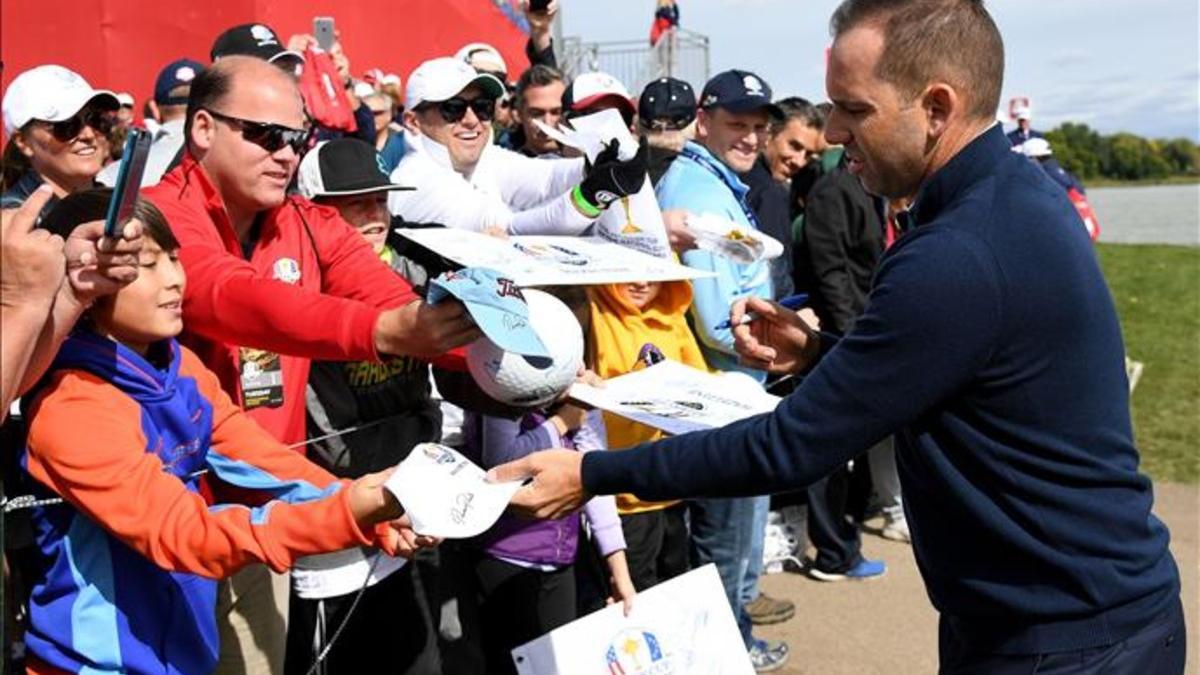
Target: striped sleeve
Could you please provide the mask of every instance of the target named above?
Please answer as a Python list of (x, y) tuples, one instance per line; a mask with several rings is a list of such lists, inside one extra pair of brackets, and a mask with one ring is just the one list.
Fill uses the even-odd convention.
[(216, 578), (229, 576), (248, 563), (263, 562), (279, 572), (289, 567), (298, 557), (372, 542), (351, 518), (348, 489), (318, 469), (295, 466), (288, 472), (274, 455), (284, 453), (299, 461), (304, 461), (264, 435), (245, 432), (249, 420), (214, 401), (214, 408), (221, 410), (223, 446), (243, 442), (245, 447), (234, 457), (251, 465), (257, 450), (269, 458), (265, 471), (283, 473), (293, 484), (274, 493), (281, 497), (255, 509), (237, 505), (209, 506), (199, 494), (191, 491), (175, 476), (165, 471), (158, 456), (146, 451), (146, 439), (141, 428), (141, 411), (137, 404), (110, 384), (90, 374), (71, 371), (58, 374), (46, 393), (34, 406), (28, 441), (27, 469), (33, 478), (51, 489), (114, 536), (165, 569)]

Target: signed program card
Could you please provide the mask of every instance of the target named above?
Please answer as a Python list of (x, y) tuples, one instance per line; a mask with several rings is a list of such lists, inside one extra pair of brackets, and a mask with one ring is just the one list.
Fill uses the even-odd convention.
[(477, 232), (444, 228), (395, 229), (398, 234), (422, 247), (465, 267), (483, 267), (497, 271), (520, 286), (583, 285), (645, 281), (666, 281), (712, 277), (713, 273), (684, 266), (671, 259), (656, 257), (598, 237), (531, 235), (511, 236), (504, 239)]
[(521, 485), (519, 481), (504, 483), (490, 483), (485, 480), (486, 472), (454, 449), (437, 444), (423, 443), (415, 447), (384, 485), (404, 507), (412, 522), (414, 532), (445, 539), (469, 538), (482, 533), (495, 523)]
[(671, 360), (665, 360), (651, 367), (607, 380), (603, 389), (576, 382), (570, 389), (570, 397), (592, 406), (675, 435), (720, 427), (756, 415), (773, 411), (781, 399), (762, 390), (762, 386), (749, 377), (739, 373), (712, 374)]

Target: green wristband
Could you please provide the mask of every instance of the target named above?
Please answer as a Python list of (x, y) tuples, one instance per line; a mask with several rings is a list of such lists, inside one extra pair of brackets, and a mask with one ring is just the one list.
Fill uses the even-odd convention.
[(591, 204), (582, 193), (580, 186), (577, 185), (571, 192), (571, 198), (575, 206), (586, 216), (590, 218), (596, 218), (602, 214), (602, 210)]

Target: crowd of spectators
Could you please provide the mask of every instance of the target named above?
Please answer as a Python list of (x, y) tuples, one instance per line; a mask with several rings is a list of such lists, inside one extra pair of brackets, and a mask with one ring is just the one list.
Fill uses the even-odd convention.
[[(823, 136), (828, 106), (797, 96), (780, 97), (754, 72), (732, 69), (712, 76), (698, 96), (689, 83), (668, 76), (649, 82), (637, 96), (607, 72), (567, 74), (557, 68), (550, 33), (556, 2), (529, 12), (528, 64), (507, 63), (493, 46), (479, 42), (423, 62), (404, 79), (371, 67), (355, 78), (341, 35), (326, 54), (305, 34), (284, 42), (265, 24), (238, 24), (215, 38), (208, 64), (183, 57), (164, 65), (143, 108), (154, 139), (135, 216), (118, 238), (103, 237), (102, 219), (136, 100), (91, 85), (68, 68), (47, 64), (19, 74), (4, 93), (3, 254), (3, 409), (21, 399), (9, 456), (22, 458), (23, 469), (5, 474), (5, 488), (66, 499), (30, 511), (35, 535), (10, 535), (8, 569), (24, 609), (24, 665), (35, 673), (89, 668), (305, 674), (316, 659), (332, 672), (358, 672), (377, 658), (382, 643), (401, 672), (515, 672), (507, 651), (610, 600), (632, 603), (637, 592), (707, 562), (715, 563), (755, 670), (773, 671), (788, 661), (789, 645), (755, 638), (752, 625), (788, 620), (796, 604), (760, 592), (769, 497), (652, 502), (630, 494), (598, 499), (586, 512), (534, 527), (507, 518), (479, 540), (441, 545), (415, 534), (381, 486), (381, 476), (421, 441), (456, 444), (486, 467), (541, 448), (619, 449), (659, 437), (649, 428), (565, 402), (513, 415), (463, 388), (463, 347), (481, 335), (458, 302), (427, 304), (422, 297), (435, 265), (391, 235), (393, 225), (448, 227), (496, 234), (588, 235), (598, 216), (651, 181), (681, 263), (714, 274), (692, 282), (614, 284), (561, 294), (576, 312), (588, 346), (588, 377), (612, 378), (669, 358), (700, 368), (741, 373), (770, 388), (783, 384), (738, 361), (731, 329), (719, 327), (738, 299), (807, 296), (810, 323), (832, 333), (848, 333), (862, 311), (880, 255), (904, 233), (895, 216), (909, 206), (870, 195)], [(891, 445), (887, 440), (849, 466), (778, 503), (807, 503), (807, 534), (817, 552), (804, 571), (823, 581), (879, 577), (887, 567), (860, 554), (860, 523), (878, 510), (887, 539), (909, 540)], [(741, 264), (691, 245), (682, 214), (712, 214), (780, 241), (784, 254), (770, 261)], [(349, 548), (353, 564), (401, 552), (415, 562), (382, 570), (356, 607), (351, 594), (315, 599), (298, 585), (329, 553)], [(613, 146), (588, 161), (542, 131), (611, 108), (642, 141), (639, 153), (623, 160)], [(324, 57), (341, 80), (353, 122), (344, 128), (313, 119), (311, 96), (297, 78)], [(1065, 189), (1072, 186), (1024, 115), (1014, 135)], [(679, 22), (674, 2), (660, 2), (656, 35)], [(347, 628), (328, 655), (323, 648), (343, 621)], [(555, 536), (570, 542), (567, 552), (545, 548)]]

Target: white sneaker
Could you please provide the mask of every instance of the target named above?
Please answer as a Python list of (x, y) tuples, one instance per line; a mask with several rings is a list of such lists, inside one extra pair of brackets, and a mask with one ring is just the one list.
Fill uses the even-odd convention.
[(889, 540), (906, 543), (911, 543), (911, 537), (906, 518), (903, 516), (898, 517), (887, 517), (884, 525), (880, 532), (880, 536)]

